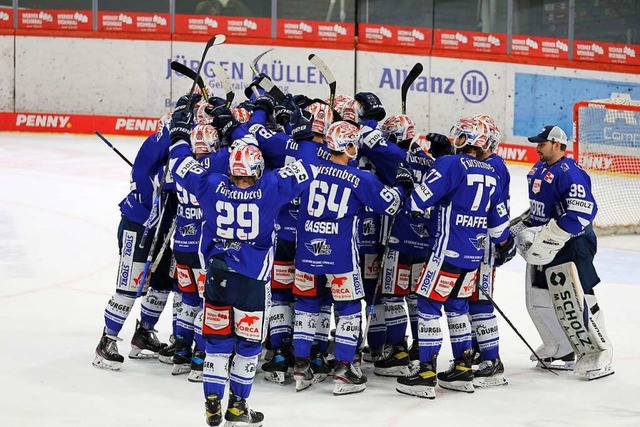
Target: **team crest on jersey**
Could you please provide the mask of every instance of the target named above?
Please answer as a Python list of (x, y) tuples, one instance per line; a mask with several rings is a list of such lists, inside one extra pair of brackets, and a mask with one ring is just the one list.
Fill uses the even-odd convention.
[(541, 188), (541, 180), (539, 179), (535, 179), (533, 182), (532, 188), (532, 192), (535, 194), (539, 193)]
[(309, 243), (305, 243), (305, 247), (315, 256), (324, 255), (331, 255), (331, 247), (327, 244), (325, 239), (313, 239)]
[(375, 223), (373, 219), (374, 218), (368, 218), (363, 221), (363, 235), (373, 235), (375, 232)]
[(551, 184), (553, 182), (554, 176), (551, 172), (547, 172), (547, 173), (544, 177), (544, 179), (547, 183)]
[(485, 234), (478, 234), (474, 240), (474, 238), (470, 238), (469, 240), (474, 246), (477, 250), (483, 250), (485, 246), (487, 235)]
[(429, 236), (429, 234), (424, 224), (410, 224), (411, 229), (420, 237), (425, 238)]
[(528, 175), (532, 175), (536, 172), (538, 168), (534, 166), (533, 166), (528, 173)]
[[(569, 170), (569, 166), (565, 163), (562, 163), (561, 166), (561, 168), (563, 172), (567, 172)], [(578, 166), (580, 166), (579, 163)]]
[(197, 234), (197, 230), (196, 225), (192, 223), (184, 226), (180, 228), (180, 234), (183, 236), (193, 236)]

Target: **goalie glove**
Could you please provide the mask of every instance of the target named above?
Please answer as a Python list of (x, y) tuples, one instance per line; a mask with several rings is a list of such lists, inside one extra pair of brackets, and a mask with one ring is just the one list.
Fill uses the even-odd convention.
[(527, 263), (534, 265), (545, 265), (550, 263), (568, 240), (573, 236), (561, 228), (553, 218), (548, 223), (541, 227), (539, 231), (535, 235), (529, 248), (525, 253), (524, 257)]

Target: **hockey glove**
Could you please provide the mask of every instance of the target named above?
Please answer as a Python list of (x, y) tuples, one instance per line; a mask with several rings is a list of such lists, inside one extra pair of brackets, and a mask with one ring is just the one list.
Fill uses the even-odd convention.
[(255, 108), (265, 111), (269, 117), (273, 112), (276, 104), (275, 100), (271, 94), (265, 92), (256, 98), (254, 102)]
[(545, 265), (551, 262), (564, 245), (572, 236), (561, 228), (553, 218), (546, 225), (542, 226), (538, 233), (536, 234), (530, 247), (526, 252), (524, 257), (527, 263), (534, 265)]
[(236, 120), (232, 113), (230, 109), (225, 106), (221, 106), (212, 110), (210, 114), (213, 116), (212, 124), (218, 131), (221, 137), (228, 140), (233, 130), (239, 126), (240, 122)]
[(244, 90), (245, 95), (247, 99), (251, 99), (254, 94), (253, 89), (254, 87), (259, 91), (257, 92), (261, 93), (265, 91), (259, 87), (260, 83), (263, 79), (269, 79), (269, 78), (266, 74), (260, 73), (256, 75), (250, 84)]
[(380, 121), (385, 118), (386, 112), (378, 96), (370, 92), (360, 92), (355, 95), (355, 99), (362, 105), (363, 112), (360, 116), (361, 121), (372, 119), (378, 121)]
[(226, 105), (226, 100), (223, 98), (215, 96), (211, 96), (207, 101), (211, 109)]
[(252, 113), (253, 112), (255, 108), (255, 104), (254, 104), (249, 101), (243, 101), (237, 105), (237, 108), (243, 108), (249, 112), (250, 113)]
[(408, 196), (414, 188), (413, 174), (410, 167), (408, 163), (403, 161), (399, 163), (396, 169), (396, 172), (394, 185), (401, 188), (404, 196)]
[(296, 108), (291, 115), (291, 137), (296, 141), (308, 140), (309, 141), (313, 140), (314, 134), (312, 130), (312, 126), (314, 118), (313, 114), (306, 110)]
[(169, 127), (171, 144), (174, 144), (182, 140), (190, 143), (190, 134), (194, 117), (193, 110), (193, 106), (201, 99), (201, 95), (194, 94), (192, 96), (193, 102), (192, 102), (189, 110), (187, 110), (187, 104), (189, 104), (189, 97), (186, 95), (182, 96), (177, 102), (176, 107), (173, 113)]
[(454, 149), (448, 137), (442, 134), (434, 133), (428, 133), (426, 139), (431, 143), (430, 146), (429, 152), (435, 159), (444, 155), (450, 155), (454, 154)]
[(300, 108), (304, 109), (306, 108), (313, 103), (313, 100), (304, 95), (293, 95), (292, 99), (295, 105), (296, 105)]
[(293, 112), (297, 107), (293, 100), (293, 95), (287, 94), (283, 100), (278, 103), (274, 108), (274, 116), (277, 124), (284, 125), (290, 121), (291, 116)]
[(516, 248), (514, 236), (510, 235), (507, 240), (503, 245), (496, 245), (496, 249), (494, 259), (495, 266), (500, 266), (506, 263), (512, 259), (516, 253)]

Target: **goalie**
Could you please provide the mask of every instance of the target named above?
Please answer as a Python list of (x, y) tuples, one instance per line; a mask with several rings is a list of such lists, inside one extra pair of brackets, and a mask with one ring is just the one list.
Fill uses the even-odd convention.
[(591, 182), (587, 173), (572, 159), (565, 157), (567, 136), (559, 126), (545, 126), (538, 135), (528, 138), (530, 142), (537, 143), (537, 150), (540, 160), (532, 167), (527, 176), (529, 190), (530, 210), (512, 222), (511, 232), (515, 234), (518, 251), (527, 261), (526, 280), (526, 300), (528, 311), (543, 341), (536, 353), (552, 368), (570, 370), (591, 380), (613, 374), (612, 361), (612, 348), (604, 328), (604, 320), (593, 289), (600, 281), (593, 264), (597, 243), (592, 224), (598, 209), (591, 191)]

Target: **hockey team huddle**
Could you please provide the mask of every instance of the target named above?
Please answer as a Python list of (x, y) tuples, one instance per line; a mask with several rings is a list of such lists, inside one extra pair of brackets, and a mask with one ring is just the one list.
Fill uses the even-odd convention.
[[(438, 387), (465, 392), (507, 384), (499, 351), (498, 325), (492, 297), (495, 271), (518, 252), (526, 261), (526, 305), (543, 342), (531, 358), (546, 369), (569, 369), (591, 380), (612, 374), (612, 353), (593, 288), (600, 281), (593, 266), (596, 242), (591, 224), (597, 212), (588, 176), (575, 161), (564, 156), (568, 137), (558, 126), (548, 126), (529, 141), (536, 143), (540, 159), (528, 173), (530, 210), (509, 222), (509, 173), (503, 159), (495, 153), (501, 131), (489, 115), (460, 118), (448, 134), (416, 135), (412, 119), (405, 114), (390, 115), (373, 92), (359, 92), (354, 96), (338, 95), (328, 101), (297, 95), (275, 96), (261, 87), (270, 77), (259, 74), (245, 92), (248, 99), (231, 109), (228, 99), (207, 96), (206, 90), (181, 97), (174, 111), (160, 119), (158, 131), (144, 141), (133, 163), (130, 194), (119, 204), (122, 216), (118, 231), (120, 258), (116, 289), (105, 310), (105, 326), (93, 363), (96, 367), (118, 371), (124, 360), (117, 348), (118, 335), (138, 296), (143, 297), (129, 358), (154, 358), (173, 365), (173, 375), (187, 374), (190, 381), (203, 382), (207, 424), (213, 426), (262, 426), (264, 416), (247, 405), (263, 346), (270, 350), (260, 366), (265, 380), (303, 390), (332, 376), (334, 396), (362, 392), (368, 383), (360, 364), (372, 362), (375, 375), (397, 377), (397, 392), (433, 400)], [(154, 328), (173, 291), (174, 319), (171, 343), (160, 343)], [(443, 338), (440, 322), (444, 309), (454, 359), (447, 370), (437, 369)], [(221, 411), (226, 384), (230, 384), (226, 412)]]

